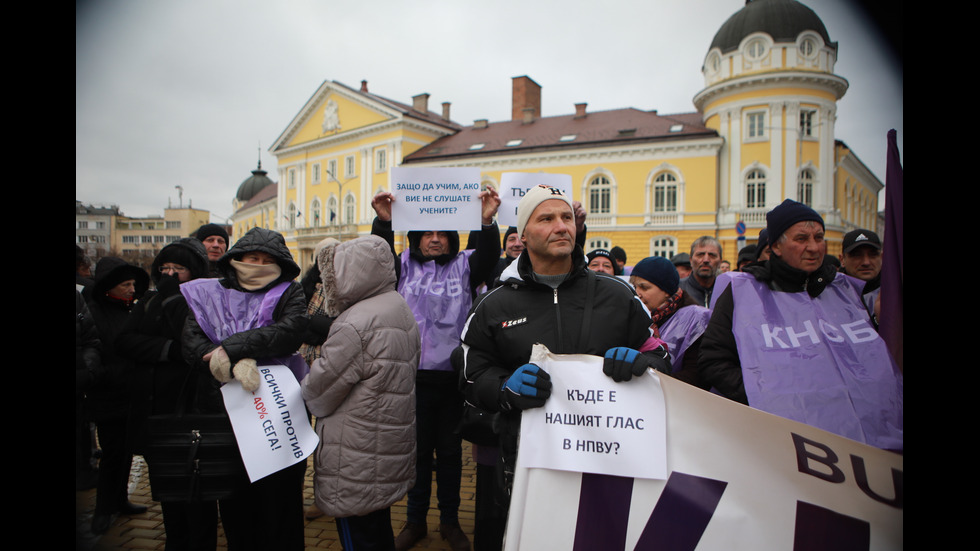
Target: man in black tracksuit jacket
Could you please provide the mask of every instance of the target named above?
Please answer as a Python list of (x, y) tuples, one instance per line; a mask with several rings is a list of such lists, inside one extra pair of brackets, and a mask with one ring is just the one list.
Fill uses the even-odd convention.
[(581, 248), (575, 244), (575, 220), (571, 201), (554, 188), (540, 186), (527, 191), (518, 208), (518, 232), (525, 244), (525, 251), (500, 275), (501, 285), (476, 300), (461, 334), (462, 350), (461, 388), (469, 404), (490, 412), (500, 412), (494, 425), (500, 439), (504, 476), (501, 489), (509, 492), (516, 455), (520, 410), (542, 406), (550, 395), (550, 376), (538, 366), (529, 363), (532, 344), (541, 343), (554, 353), (606, 355), (603, 372), (617, 381), (626, 381), (645, 372), (650, 367), (670, 372), (662, 350), (643, 354), (637, 352), (651, 337), (651, 321), (631, 287), (620, 279), (589, 271)]

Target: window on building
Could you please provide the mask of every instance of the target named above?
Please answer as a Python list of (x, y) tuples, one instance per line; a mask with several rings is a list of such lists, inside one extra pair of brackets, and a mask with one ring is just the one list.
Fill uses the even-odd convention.
[(96, 224), (96, 229), (105, 229), (105, 222), (103, 221), (97, 221)]
[(375, 161), (376, 168), (376, 172), (382, 172), (386, 171), (387, 167), (387, 160), (386, 153), (387, 153), (385, 149), (380, 149), (376, 151), (376, 163)]
[(746, 208), (761, 208), (765, 207), (765, 188), (766, 178), (765, 173), (761, 170), (753, 170), (746, 176)]
[(314, 198), (311, 204), (310, 209), (313, 227), (320, 227), (321, 217), (320, 212), (321, 210), (321, 206), (319, 198)]
[(77, 225), (77, 229), (88, 229), (88, 221), (78, 221)]
[(811, 137), (815, 136), (815, 132), (816, 110), (810, 109), (801, 109), (799, 117), (799, 128), (801, 136), (806, 137)]
[(587, 250), (590, 252), (596, 249), (604, 249), (608, 250), (612, 248), (611, 239), (600, 237), (589, 239), (587, 246)]
[(77, 236), (76, 237), (77, 243), (87, 243), (88, 241), (88, 236), (84, 235), (79, 235)]
[(355, 176), (355, 157), (353, 155), (345, 157), (345, 174), (347, 177), (351, 177)]
[(125, 243), (137, 243), (138, 241), (137, 236), (131, 235), (126, 235), (122, 236), (122, 242)]
[(327, 178), (336, 177), (337, 173), (337, 164), (336, 160), (329, 160), (327, 164)]
[(146, 235), (142, 236), (141, 237), (141, 243), (144, 243), (148, 244), (152, 243), (152, 236)]
[(89, 241), (95, 243), (105, 243), (106, 241), (106, 236), (102, 235), (93, 235), (89, 236)]
[(345, 224), (352, 224), (356, 223), (355, 218), (355, 210), (356, 204), (353, 195), (348, 195), (345, 200), (344, 209), (345, 209), (344, 214)]
[(677, 212), (677, 188), (676, 177), (668, 171), (659, 175), (655, 178), (654, 189), (654, 212)]
[(319, 184), (321, 181), (321, 165), (318, 163), (313, 163), (311, 170), (311, 177), (313, 184)]
[(154, 235), (153, 238), (154, 243), (165, 243), (165, 236), (161, 235)]
[(165, 228), (168, 229), (180, 229), (181, 227), (181, 221), (166, 221), (165, 224)]
[(297, 210), (295, 204), (290, 204), (288, 208), (287, 215), (288, 228), (292, 229), (296, 227)]
[(288, 174), (288, 187), (291, 188), (295, 188), (296, 182), (296, 173), (295, 169), (289, 169)]
[(589, 185), (589, 208), (588, 212), (591, 214), (607, 214), (611, 213), (611, 184), (608, 178), (600, 175), (592, 179)]
[(766, 40), (760, 37), (761, 38), (754, 38), (747, 43), (745, 49), (745, 55), (751, 60), (758, 60), (764, 57), (768, 50), (768, 44)]
[(670, 259), (677, 253), (676, 242), (674, 238), (670, 237), (658, 237), (651, 239), (650, 256), (658, 256)]
[(798, 201), (808, 206), (812, 206), (812, 197), (814, 174), (812, 170), (805, 169), (801, 172), (798, 187)]
[(339, 221), (337, 220), (338, 204), (337, 198), (335, 196), (331, 196), (328, 200), (327, 207), (327, 213), (328, 221), (330, 225), (336, 225)]
[(757, 111), (748, 113), (746, 117), (747, 127), (747, 138), (761, 138), (765, 137), (765, 111)]

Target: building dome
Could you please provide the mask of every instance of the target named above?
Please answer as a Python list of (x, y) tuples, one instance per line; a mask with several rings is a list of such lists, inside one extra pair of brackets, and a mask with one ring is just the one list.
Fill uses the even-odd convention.
[(813, 31), (820, 35), (826, 45), (832, 44), (826, 28), (814, 11), (795, 0), (748, 0), (743, 8), (730, 17), (721, 27), (716, 34), (709, 49), (719, 48), (723, 54), (738, 49), (743, 39), (753, 33), (762, 32), (769, 34), (775, 42), (795, 42), (802, 31)]
[(239, 187), (235, 198), (242, 203), (246, 203), (252, 198), (261, 190), (274, 183), (271, 179), (267, 177), (267, 172), (261, 169), (261, 161), (259, 160), (257, 169), (252, 171), (252, 175), (244, 180)]

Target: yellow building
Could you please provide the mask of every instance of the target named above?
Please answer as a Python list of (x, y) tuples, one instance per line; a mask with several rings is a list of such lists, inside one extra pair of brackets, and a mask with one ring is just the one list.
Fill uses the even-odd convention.
[(315, 245), (326, 237), (346, 239), (369, 233), (374, 214), (370, 201), (377, 192), (388, 188), (388, 171), (405, 157), (423, 146), (461, 129), (449, 119), (449, 103), (443, 103), (441, 115), (428, 110), (428, 93), (414, 96), (411, 106), (370, 93), (364, 80), (359, 90), (328, 80), (322, 84), (270, 148), (277, 159), (279, 180), (275, 208), (271, 213), (274, 224), (270, 226), (283, 234), (297, 261), (303, 269), (310, 265)]
[[(327, 235), (344, 238), (368, 233), (373, 215), (369, 198), (388, 186), (388, 168), (394, 165), (480, 167), (484, 184), (498, 185), (504, 171), (570, 174), (574, 199), (582, 202), (588, 213), (588, 248), (623, 246), (631, 264), (648, 255), (670, 256), (687, 250), (699, 235), (713, 235), (722, 242), (724, 257), (734, 261), (738, 247), (755, 242), (768, 211), (788, 197), (809, 204), (825, 218), (830, 254), (838, 254), (843, 234), (856, 227), (879, 229), (877, 196), (883, 184), (834, 133), (837, 102), (847, 90), (848, 82), (833, 73), (839, 51), (815, 12), (793, 0), (751, 0), (720, 27), (708, 49), (702, 69), (706, 87), (694, 96), (695, 113), (665, 114), (628, 108), (589, 113), (586, 103), (576, 104), (572, 114), (541, 118), (541, 86), (526, 75), (513, 78), (511, 120), (496, 122), (478, 120), (465, 128), (450, 121), (446, 103), (441, 116), (428, 111), (426, 94), (414, 97), (411, 107), (369, 93), (365, 82), (359, 91), (335, 82), (324, 82), (271, 148), (280, 165), (273, 227), (282, 232), (301, 265), (308, 265), (313, 246)], [(741, 242), (735, 226), (741, 221), (748, 227)]]
[(112, 250), (129, 262), (147, 268), (163, 247), (184, 237), (188, 237), (202, 225), (210, 222), (210, 211), (191, 208), (165, 208), (163, 217), (156, 216), (141, 218), (114, 216), (112, 222)]

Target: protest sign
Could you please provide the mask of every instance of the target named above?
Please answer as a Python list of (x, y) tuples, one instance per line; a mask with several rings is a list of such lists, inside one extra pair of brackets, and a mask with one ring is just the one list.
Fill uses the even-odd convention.
[(530, 469), (535, 467), (643, 478), (666, 478), (666, 424), (663, 394), (658, 379), (650, 372), (627, 384), (617, 383), (602, 373), (603, 358), (587, 355), (561, 356), (562, 361), (555, 361), (544, 345), (536, 344), (532, 350), (531, 361), (550, 374), (553, 385), (551, 396), (542, 408), (529, 409), (523, 414), (520, 447), (523, 464)]
[(390, 170), (390, 189), (395, 199), (392, 203), (392, 230), (399, 231), (457, 230), (462, 231), (479, 230), (482, 225), (482, 206), (480, 198), (480, 170), (476, 168), (447, 168), (441, 167), (423, 168), (395, 167)]
[(254, 394), (247, 391), (236, 381), (221, 386), (224, 403), (232, 425), (242, 458), (251, 482), (258, 480), (305, 459), (313, 453), (320, 441), (310, 425), (299, 384), (288, 367), (283, 364), (258, 365), (261, 382)]
[(499, 195), (501, 200), (501, 204), (498, 210), (498, 221), (501, 226), (517, 226), (517, 207), (521, 199), (526, 192), (537, 185), (544, 185), (557, 188), (570, 199), (572, 198), (572, 183), (571, 176), (566, 174), (532, 173), (504, 172), (501, 177)]
[[(660, 549), (692, 551), (717, 550), (890, 550), (903, 548), (903, 456), (885, 451), (809, 426), (744, 406), (659, 374), (650, 375), (659, 379), (666, 406), (667, 480), (645, 479), (527, 467), (522, 448), (518, 457), (505, 540), (505, 550), (588, 550), (592, 549), (642, 551)], [(521, 445), (538, 436), (522, 423)], [(555, 362), (576, 361), (578, 357), (553, 356)]]

